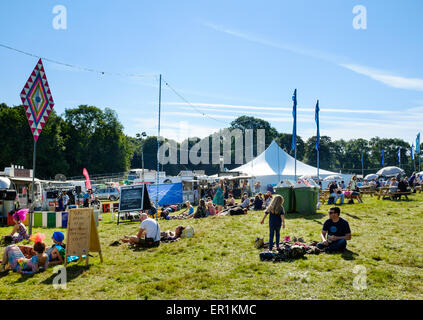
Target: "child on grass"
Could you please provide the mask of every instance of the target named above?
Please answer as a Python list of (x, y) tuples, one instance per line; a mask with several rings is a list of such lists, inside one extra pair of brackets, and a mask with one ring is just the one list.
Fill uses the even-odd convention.
[(276, 245), (279, 249), (280, 233), (281, 226), (285, 229), (285, 222), (284, 218), (285, 212), (283, 207), (284, 199), (281, 195), (277, 195), (273, 197), (273, 198), (269, 206), (265, 211), (265, 213), (260, 223), (263, 224), (267, 215), (270, 214), (269, 219), (269, 250), (272, 251), (273, 249), (273, 239), (276, 233)]

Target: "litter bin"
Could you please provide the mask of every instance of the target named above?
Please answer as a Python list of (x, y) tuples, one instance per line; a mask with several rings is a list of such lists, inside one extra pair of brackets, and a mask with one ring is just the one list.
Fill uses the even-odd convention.
[(284, 198), (284, 202), (283, 206), (286, 213), (293, 212), (294, 210), (294, 197), (293, 188), (289, 186), (287, 187), (279, 187), (275, 188), (275, 193), (280, 195)]
[(318, 197), (318, 188), (310, 187), (300, 187), (298, 188), (294, 188), (295, 200), (295, 211), (302, 214), (316, 214), (316, 208)]

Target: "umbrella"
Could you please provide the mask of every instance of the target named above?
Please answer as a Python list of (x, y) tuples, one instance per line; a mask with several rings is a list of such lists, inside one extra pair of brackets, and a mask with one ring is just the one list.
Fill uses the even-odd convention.
[(343, 177), (339, 175), (332, 175), (330, 176), (329, 176), (323, 179), (325, 181), (343, 180)]
[(317, 178), (317, 175), (304, 175), (299, 178), (300, 179), (302, 180), (303, 179), (310, 179)]
[(378, 175), (376, 174), (370, 174), (366, 175), (364, 179), (367, 180), (374, 180), (378, 178)]
[(404, 175), (405, 173), (406, 172), (402, 169), (398, 167), (392, 166), (388, 166), (390, 167), (386, 167), (379, 170), (376, 174), (380, 176), (391, 177), (393, 177), (399, 175)]

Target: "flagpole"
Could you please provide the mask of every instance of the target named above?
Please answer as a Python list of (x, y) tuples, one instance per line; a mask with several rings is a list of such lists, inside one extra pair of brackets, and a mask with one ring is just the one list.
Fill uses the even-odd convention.
[(319, 148), (317, 151), (317, 177), (319, 180)]
[(361, 157), (362, 171), (362, 176), (364, 180), (364, 162), (363, 153), (362, 151)]
[(34, 140), (33, 160), (32, 185), (32, 200), (29, 212), (29, 235), (32, 235), (32, 227), (33, 217), (33, 213), (35, 206), (35, 196), (34, 192), (35, 186), (35, 180), (36, 160), (36, 149), (37, 143), (35, 139)]
[(159, 158), (160, 138), (160, 127), (161, 107), (161, 92), (162, 76), (160, 73), (159, 78), (159, 99), (158, 120), (158, 126), (157, 147), (157, 163), (156, 184), (156, 221), (158, 220), (158, 216), (159, 206), (158, 202), (159, 202), (158, 198), (159, 198), (159, 171), (160, 167)]

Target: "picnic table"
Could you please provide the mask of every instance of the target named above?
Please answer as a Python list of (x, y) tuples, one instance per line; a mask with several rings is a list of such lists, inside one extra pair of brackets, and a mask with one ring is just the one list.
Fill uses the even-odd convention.
[(409, 200), (408, 195), (410, 195), (413, 193), (410, 191), (403, 192), (397, 191), (394, 192), (390, 191), (390, 186), (384, 186), (379, 189), (378, 200), (388, 198), (391, 200), (401, 200), (402, 195), (407, 200)]
[(365, 185), (367, 186), (363, 186), (359, 187), (360, 193), (361, 195), (368, 194), (372, 196), (373, 198), (373, 196), (376, 192), (376, 186), (375, 186)]

